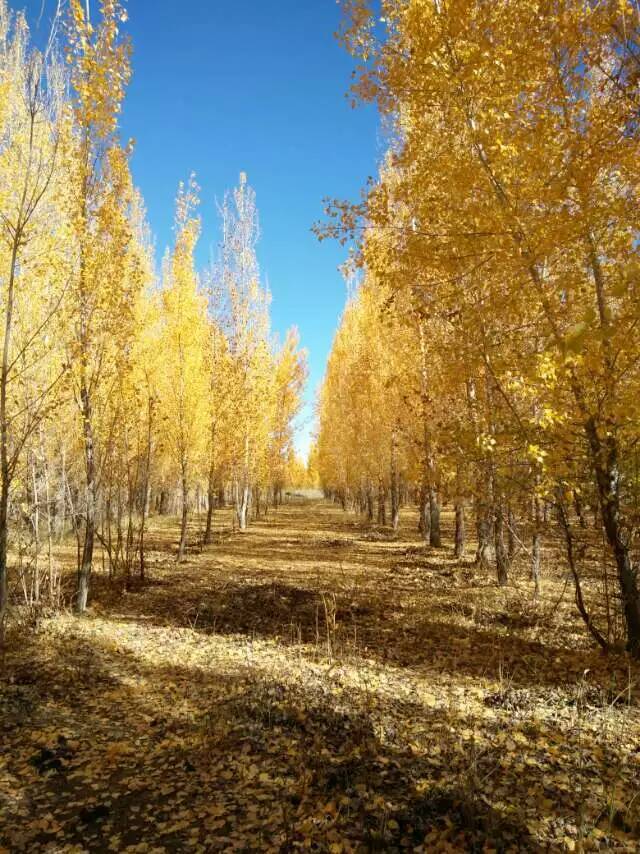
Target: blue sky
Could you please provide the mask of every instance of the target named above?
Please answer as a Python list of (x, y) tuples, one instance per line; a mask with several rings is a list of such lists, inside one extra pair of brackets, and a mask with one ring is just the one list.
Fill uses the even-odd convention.
[[(346, 96), (354, 63), (333, 38), (342, 11), (334, 0), (185, 0), (180, 4), (166, 0), (129, 0), (127, 30), (134, 41), (133, 76), (122, 120), (122, 136), (136, 139), (132, 173), (145, 198), (159, 258), (172, 237), (173, 203), (179, 181), (195, 170), (202, 192), (203, 235), (199, 249), (199, 262), (205, 264), (218, 239), (215, 200), (237, 183), (240, 171), (246, 171), (257, 196), (263, 232), (257, 254), (273, 295), (272, 312), (274, 330), (281, 332), (296, 324), (309, 354), (310, 375), (306, 409), (297, 445), (302, 452), (307, 451), (315, 391), (320, 382), (346, 292), (338, 267), (346, 257), (346, 249), (329, 241), (319, 243), (309, 229), (323, 214), (322, 199), (326, 196), (357, 200), (368, 176), (374, 174), (381, 148), (375, 109), (366, 106), (352, 109)], [(26, 7), (32, 21), (38, 16), (43, 0), (9, 0), (14, 8)], [(44, 0), (48, 12), (54, 8), (55, 0)]]

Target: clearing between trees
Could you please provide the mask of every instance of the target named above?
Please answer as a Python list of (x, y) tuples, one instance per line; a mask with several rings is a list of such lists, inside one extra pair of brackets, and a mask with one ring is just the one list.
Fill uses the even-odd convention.
[(175, 564), (179, 522), (154, 518), (148, 541), (147, 580), (117, 591), (97, 572), (91, 608), (84, 618), (58, 614), (34, 628), (13, 626), (0, 683), (0, 850), (4, 852), (161, 851), (515, 851), (636, 850), (640, 821), (639, 775), (640, 767), (637, 666), (593, 649), (563, 577), (546, 578), (541, 598), (533, 605), (527, 567), (515, 565), (509, 587), (497, 587), (493, 573), (476, 567), (472, 556), (452, 558), (452, 516), (443, 514), (444, 548), (428, 548), (415, 533), (417, 519), (407, 510), (399, 532), (369, 526), (327, 501), (299, 501), (281, 507), (243, 534), (219, 527), (215, 543)]

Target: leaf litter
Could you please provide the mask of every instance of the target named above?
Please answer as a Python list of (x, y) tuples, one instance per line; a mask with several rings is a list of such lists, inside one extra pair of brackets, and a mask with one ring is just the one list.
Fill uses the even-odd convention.
[[(587, 645), (569, 604), (549, 622), (544, 599), (533, 611), (519, 587), (499, 590), (469, 562), (454, 562), (446, 550), (425, 550), (407, 525), (398, 540), (366, 538), (355, 521), (322, 503), (284, 508), (247, 535), (228, 538), (177, 567), (160, 537), (149, 584), (117, 597), (103, 584), (87, 620), (60, 614), (10, 646), (0, 684), (0, 847), (9, 852), (320, 851), (636, 851), (640, 830), (640, 722), (637, 703), (637, 673), (625, 659), (605, 659)], [(562, 579), (548, 580), (546, 596), (553, 602)]]

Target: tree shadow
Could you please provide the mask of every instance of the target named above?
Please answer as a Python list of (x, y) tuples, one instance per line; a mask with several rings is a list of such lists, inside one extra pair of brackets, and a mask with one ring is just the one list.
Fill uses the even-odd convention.
[[(460, 846), (460, 850), (481, 851), (491, 842), (496, 850), (536, 850), (525, 823), (493, 806), (482, 787), (469, 787), (464, 774), (469, 758), (461, 755), (455, 728), (469, 726), (468, 719), (410, 704), (388, 709), (391, 722), (400, 714), (422, 720), (438, 739), (442, 761), (435, 765), (428, 751), (415, 753), (404, 744), (402, 735), (380, 725), (379, 716), (368, 711), (369, 697), (353, 692), (341, 700), (321, 680), (302, 683), (260, 667), (204, 670), (175, 663), (155, 666), (90, 634), (60, 638), (43, 654), (34, 643), (10, 664), (11, 685), (22, 684), (30, 661), (30, 682), (38, 701), (4, 730), (2, 751), (7, 773), (0, 783), (0, 806), (5, 822), (0, 828), (0, 843), (12, 851), (46, 851), (61, 845), (78, 845), (89, 851), (123, 850), (142, 841), (176, 852), (201, 845), (209, 851), (297, 850), (310, 841), (313, 850), (328, 851), (335, 840), (346, 839), (368, 851), (410, 851), (428, 837)], [(499, 759), (487, 754), (476, 764), (479, 775)]]
[[(438, 599), (432, 599), (430, 617), (420, 604), (407, 608), (390, 601), (385, 590), (373, 586), (346, 588), (335, 581), (329, 589), (323, 586), (324, 576), (291, 584), (266, 572), (263, 580), (250, 572), (245, 579), (237, 580), (239, 573), (235, 571), (213, 585), (200, 577), (192, 584), (184, 574), (177, 592), (175, 577), (150, 580), (144, 587), (117, 597), (108, 585), (96, 587), (95, 598), (114, 620), (194, 630), (204, 635), (241, 636), (306, 647), (300, 653), (315, 658), (329, 650), (333, 656), (362, 657), (387, 665), (414, 670), (426, 669), (448, 675), (485, 680), (507, 680), (516, 687), (537, 690), (572, 688), (580, 681), (586, 669), (605, 686), (615, 678), (623, 685), (627, 677), (627, 663), (602, 656), (597, 650), (564, 647), (521, 634), (522, 627), (494, 616), (480, 624), (471, 620), (473, 609), (461, 612), (462, 619), (454, 620), (451, 615), (438, 613)], [(403, 585), (397, 580), (394, 584), (396, 596)], [(637, 687), (631, 688), (632, 698), (637, 703)]]

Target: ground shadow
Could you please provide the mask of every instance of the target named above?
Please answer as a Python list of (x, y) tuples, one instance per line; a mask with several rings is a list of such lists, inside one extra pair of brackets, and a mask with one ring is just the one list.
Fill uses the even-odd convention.
[[(469, 758), (461, 754), (455, 728), (469, 727), (470, 720), (427, 711), (420, 704), (402, 710), (432, 727), (439, 740), (440, 763), (403, 745), (398, 733), (381, 730), (377, 716), (368, 713), (363, 697), (351, 693), (343, 703), (323, 685), (286, 682), (256, 666), (249, 672), (204, 671), (179, 665), (150, 667), (129, 652), (116, 651), (96, 638), (61, 638), (44, 658), (34, 647), (28, 684), (36, 688), (32, 705), (19, 717), (5, 720), (3, 749), (8, 787), (1, 792), (5, 827), (0, 829), (0, 842), (12, 851), (44, 851), (62, 843), (97, 852), (144, 842), (175, 852), (200, 845), (211, 851), (295, 850), (310, 841), (314, 850), (328, 851), (335, 839), (347, 839), (364, 851), (410, 851), (430, 836), (469, 851), (482, 851), (490, 841), (495, 850), (537, 850), (524, 821), (495, 809), (481, 786), (470, 787), (464, 773)], [(476, 762), (479, 776), (499, 762), (494, 752), (485, 754)], [(12, 684), (24, 684), (28, 672), (17, 665), (10, 669)]]

